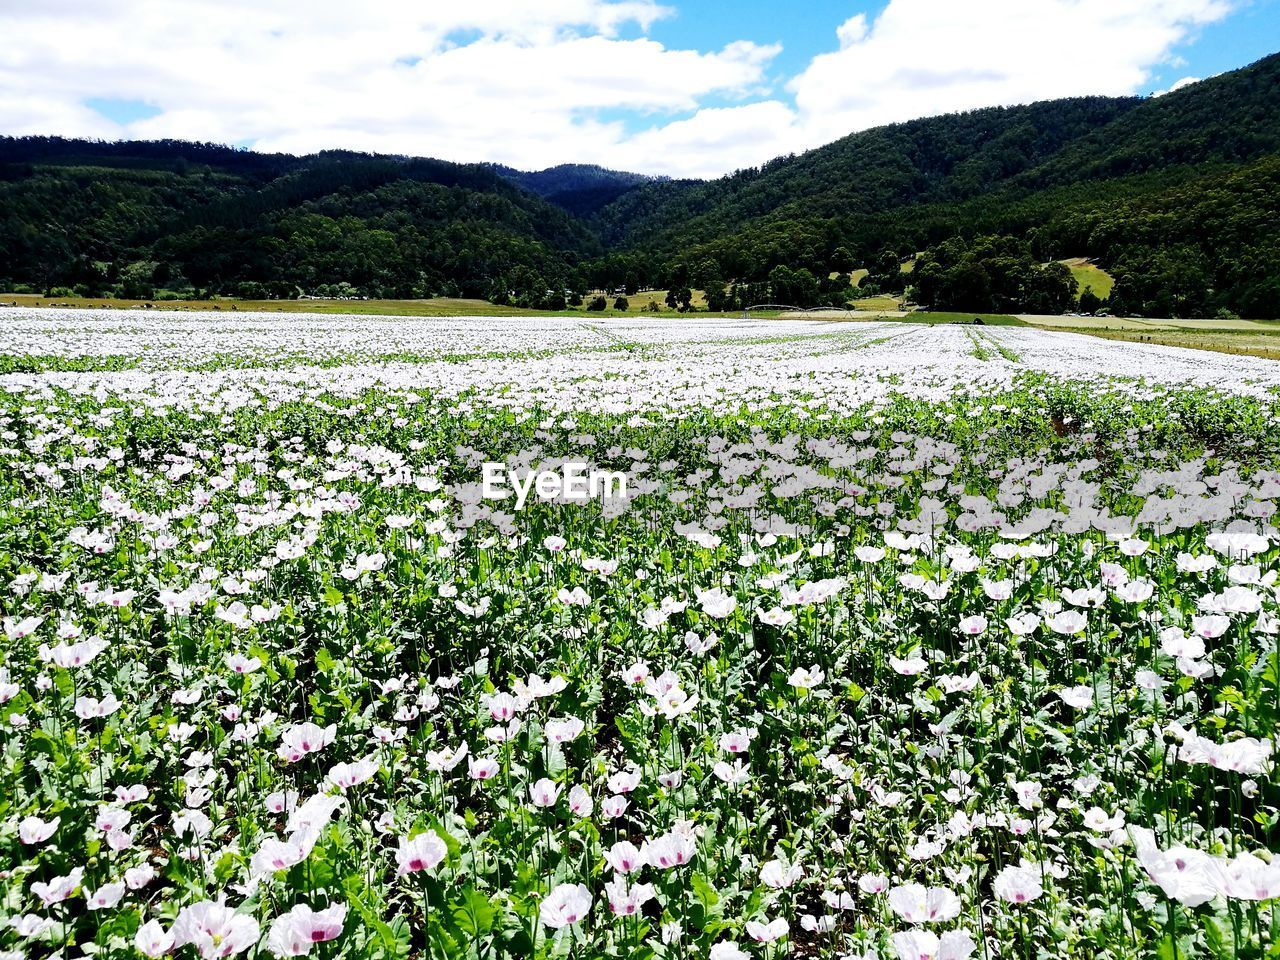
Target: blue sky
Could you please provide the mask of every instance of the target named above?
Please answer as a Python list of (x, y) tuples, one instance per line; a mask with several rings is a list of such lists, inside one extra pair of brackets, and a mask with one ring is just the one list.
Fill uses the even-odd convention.
[(1166, 87), (1181, 76), (1190, 75), (1206, 77), (1237, 68), (1280, 50), (1280, 0), (1255, 0), (1255, 2), (1241, 5), (1229, 16), (1216, 23), (1206, 25), (1192, 41), (1179, 49), (1179, 53), (1186, 62), (1184, 67), (1157, 67), (1154, 91)]
[(125, 126), (160, 115), (163, 111), (158, 107), (139, 99), (90, 97), (85, 99), (84, 104), (98, 114), (119, 125)]
[[(871, 17), (884, 8), (885, 3), (843, 3), (830, 0), (806, 0), (784, 5), (764, 0), (737, 0), (733, 2), (696, 1), (675, 4), (673, 17), (656, 22), (649, 35), (675, 46), (691, 35), (707, 39), (703, 42), (744, 38), (763, 43), (781, 43), (782, 51), (773, 63), (773, 74), (781, 80), (800, 72), (812, 57), (829, 49), (836, 26), (852, 15), (862, 13)], [(1242, 66), (1280, 50), (1280, 0), (1256, 0), (1235, 5), (1230, 15), (1199, 29), (1188, 43), (1178, 45), (1175, 61), (1155, 66), (1150, 84), (1138, 93), (1150, 93), (1165, 89), (1184, 76), (1206, 77)]]
[(1149, 95), (1239, 67), (1280, 49), (1280, 0), (822, 0), (785, 4), (760, 0), (470, 0), (464, 5), (431, 0), (136, 0), (46, 0), (38, 4), (0, 4), (0, 30), (11, 42), (0, 46), (0, 132), (93, 136), (107, 139), (177, 137), (296, 152), (339, 147), (508, 163), (528, 170), (572, 160), (676, 176), (712, 176), (821, 144), (866, 127), (956, 110), (1082, 94)]

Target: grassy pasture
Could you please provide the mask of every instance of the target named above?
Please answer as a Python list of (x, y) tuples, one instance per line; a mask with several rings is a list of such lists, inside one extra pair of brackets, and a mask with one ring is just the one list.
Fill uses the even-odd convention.
[(1280, 361), (1280, 335), (1251, 334), (1234, 332), (1226, 330), (1203, 332), (1181, 330), (1146, 333), (1130, 330), (1105, 330), (1101, 331), (1088, 331), (1091, 335), (1114, 341), (1167, 345), (1235, 355), (1244, 355)]
[(855, 310), (896, 311), (900, 309), (900, 303), (895, 297), (886, 295), (857, 298), (853, 303)]
[(1269, 359), (1280, 359), (1280, 324), (1238, 319), (1193, 319), (1185, 320), (1106, 317), (1035, 316), (1023, 315), (1019, 320), (1035, 327), (1084, 334), (1117, 341), (1166, 345), (1238, 355), (1246, 355)]
[(1079, 287), (1079, 293), (1083, 293), (1087, 289), (1092, 289), (1094, 294), (1103, 299), (1108, 298), (1114, 285), (1114, 279), (1104, 270), (1085, 258), (1079, 257), (1059, 261), (1069, 268)]
[[(628, 312), (648, 312), (651, 304), (656, 304), (659, 309), (664, 312), (673, 312), (666, 306), (666, 298), (669, 291), (665, 290), (647, 290), (626, 296), (629, 304)], [(693, 295), (692, 304), (696, 309), (705, 310), (706, 306), (705, 290), (691, 290)], [(616, 296), (606, 295), (606, 299), (611, 308)], [(588, 301), (596, 294), (587, 294)]]
[(1224, 332), (1255, 333), (1263, 335), (1273, 335), (1280, 334), (1280, 322), (1234, 318), (1232, 319), (1190, 319), (1159, 321), (1179, 329)]
[(1272, 322), (1237, 319), (1155, 319), (1120, 317), (1087, 317), (1040, 315), (1019, 315), (1020, 319), (1034, 326), (1052, 328), (1093, 330), (1187, 331), (1213, 333), (1249, 333), (1265, 336), (1280, 335), (1280, 324)]
[(1171, 330), (1176, 329), (1171, 322), (1138, 318), (1108, 317), (1083, 317), (1044, 315), (1020, 315), (1020, 319), (1030, 325), (1050, 329), (1086, 331), (1128, 330), (1151, 331)]

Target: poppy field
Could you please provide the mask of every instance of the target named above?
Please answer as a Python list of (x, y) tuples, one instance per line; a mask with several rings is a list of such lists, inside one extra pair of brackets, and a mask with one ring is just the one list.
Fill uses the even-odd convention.
[[(917, 960), (1280, 956), (1280, 794), (1273, 757), (1280, 712), (1280, 366), (1258, 359), (1101, 341), (1037, 330), (862, 323), (212, 316), (13, 312), (0, 315), (0, 959), (27, 958), (626, 958)], [(517, 473), (578, 463), (627, 476), (625, 497), (487, 499), (480, 480), (487, 462)]]

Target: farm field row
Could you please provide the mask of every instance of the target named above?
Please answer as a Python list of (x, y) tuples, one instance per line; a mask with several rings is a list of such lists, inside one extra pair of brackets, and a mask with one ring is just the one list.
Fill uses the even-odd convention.
[[(388, 383), (397, 377), (416, 377), (432, 383), (519, 384), (541, 387), (589, 378), (634, 403), (648, 402), (646, 392), (665, 382), (672, 397), (686, 386), (697, 397), (743, 389), (756, 396), (764, 384), (753, 378), (752, 363), (783, 380), (771, 385), (785, 392), (792, 384), (813, 381), (816, 367), (830, 373), (809, 387), (818, 395), (834, 390), (860, 399), (890, 380), (934, 396), (934, 381), (960, 385), (974, 380), (1009, 385), (1022, 373), (1138, 378), (1262, 394), (1280, 381), (1280, 367), (1267, 361), (1144, 344), (1124, 344), (1020, 325), (1015, 318), (989, 316), (985, 328), (948, 322), (968, 315), (931, 315), (936, 324), (865, 320), (685, 317), (680, 324), (645, 316), (585, 318), (563, 316), (418, 318), (293, 314), (40, 310), (7, 312), (0, 367), (16, 373), (50, 371), (104, 373), (79, 379), (86, 384), (103, 382), (113, 370), (120, 383), (144, 382), (148, 376), (172, 379), (185, 369), (196, 386), (209, 381), (311, 375), (304, 368), (312, 365), (335, 368), (334, 378), (355, 370)], [(717, 375), (709, 380), (687, 364), (692, 356)], [(974, 342), (994, 345), (985, 358)]]

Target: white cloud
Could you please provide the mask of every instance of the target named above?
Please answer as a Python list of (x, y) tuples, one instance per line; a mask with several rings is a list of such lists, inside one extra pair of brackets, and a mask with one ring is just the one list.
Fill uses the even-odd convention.
[[(699, 113), (678, 126), (693, 131), (707, 124), (716, 135), (707, 138), (707, 156), (683, 159), (688, 170), (700, 163), (717, 173), (757, 163), (772, 156), (815, 147), (856, 131), (893, 122), (986, 106), (1019, 104), (1060, 97), (1086, 95), (1127, 95), (1144, 91), (1156, 66), (1176, 61), (1171, 52), (1200, 27), (1229, 15), (1233, 0), (972, 0), (892, 0), (871, 23), (860, 13), (837, 27), (838, 49), (815, 57), (787, 86), (795, 101), (794, 109), (772, 100), (767, 111), (759, 104)], [(720, 159), (719, 143), (737, 143), (732, 163)], [(744, 134), (735, 141), (731, 131), (737, 126)]]
[[(645, 35), (650, 25), (673, 11), (653, 0), (363, 0), (43, 0), (0, 7), (0, 131), (107, 137), (182, 137), (301, 152), (336, 147), (420, 154), (465, 161), (494, 160), (530, 169), (575, 160), (680, 176), (712, 176), (887, 122), (967, 108), (1089, 93), (1138, 93), (1198, 27), (1227, 15), (1231, 0), (890, 0), (872, 19), (859, 12), (834, 28), (833, 49), (816, 57), (787, 85), (785, 98), (767, 88), (766, 72), (778, 48), (740, 40), (714, 50), (671, 49)], [(90, 98), (141, 99), (159, 111), (156, 116), (120, 126), (84, 105)]]
[[(625, 159), (626, 129), (618, 117), (626, 110), (653, 124), (695, 110), (709, 95), (739, 99), (758, 89), (776, 48), (738, 40), (714, 52), (668, 49), (642, 33), (671, 10), (651, 0), (472, 0), (460, 4), (417, 0), (276, 0), (50, 0), (0, 7), (0, 33), (12, 39), (0, 48), (0, 131), (137, 138), (169, 137), (252, 144), (259, 149), (303, 152), (332, 147), (424, 154), (463, 161), (496, 160), (531, 168), (571, 160), (615, 162)], [(83, 105), (90, 98), (143, 100), (159, 112), (148, 119), (117, 125)]]
[(45, 133), (68, 133), (81, 136), (110, 139), (120, 136), (120, 128), (100, 114), (70, 97), (44, 94), (37, 91), (27, 92), (0, 90), (0, 134)]
[(1151, 95), (1154, 97), (1160, 96), (1183, 88), (1192, 84), (1200, 82), (1203, 78), (1192, 76), (1186, 76), (1176, 81), (1168, 88), (1153, 92)]
[(532, 168), (569, 160), (604, 161), (626, 140), (622, 124), (596, 120), (596, 111), (626, 110), (661, 116), (696, 109), (700, 97), (713, 92), (731, 93), (757, 83), (770, 51), (748, 45), (709, 54), (667, 50), (651, 39), (619, 40), (594, 36), (559, 38), (538, 46), (502, 39), (484, 39), (438, 52), (416, 63), (371, 70), (343, 88), (301, 85), (286, 93), (293, 117), (283, 124), (271, 100), (263, 104), (254, 86), (218, 91), (214, 114), (167, 112), (130, 126), (132, 136), (207, 138), (211, 124), (227, 130), (222, 139), (253, 139), (260, 149), (302, 152), (333, 146), (422, 154), (466, 161), (492, 160)]
[(866, 15), (860, 13), (848, 19), (837, 28), (836, 32), (841, 49), (845, 49), (861, 41), (865, 38), (869, 28)]
[(622, 145), (622, 155), (612, 165), (643, 170), (657, 170), (675, 177), (704, 177), (758, 165), (795, 148), (791, 140), (795, 114), (786, 104), (771, 99), (737, 107), (702, 109), (690, 118), (671, 122), (632, 137)]
[(838, 51), (819, 56), (790, 84), (798, 109), (797, 123), (807, 144), (822, 143), (851, 131), (917, 117), (993, 105), (1006, 105), (1083, 94), (1125, 95), (1140, 91), (1158, 65), (1198, 27), (1223, 17), (1231, 10), (1227, 0), (983, 0), (979, 3), (957, 3), (952, 0), (893, 0), (856, 41), (843, 43)]

